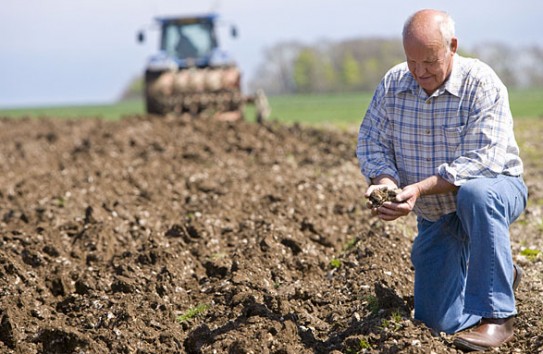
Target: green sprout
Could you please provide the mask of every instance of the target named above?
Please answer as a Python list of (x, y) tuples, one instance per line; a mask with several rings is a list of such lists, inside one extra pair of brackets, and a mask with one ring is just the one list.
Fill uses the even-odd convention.
[(349, 354), (357, 354), (368, 349), (371, 349), (371, 345), (366, 338), (360, 338), (358, 342), (358, 348), (352, 348), (354, 347), (347, 348), (346, 352), (344, 353)]
[(359, 345), (360, 349), (371, 349), (371, 344), (364, 338), (363, 338), (359, 340)]
[(217, 252), (219, 253), (214, 253), (211, 255), (211, 259), (214, 260), (219, 260), (227, 257), (227, 254), (223, 252)]
[(402, 316), (398, 311), (394, 311), (391, 315), (392, 316), (392, 320), (394, 323), (399, 324), (402, 320)]
[(62, 197), (58, 197), (56, 200), (56, 205), (61, 208), (63, 208), (65, 206), (65, 202), (66, 202), (64, 198)]
[(394, 332), (398, 331), (401, 327), (401, 323), (402, 317), (400, 313), (396, 311), (394, 311), (391, 315), (391, 320), (383, 318), (381, 321), (381, 325), (379, 328), (383, 330), (389, 328)]
[(541, 253), (541, 251), (536, 249), (531, 249), (527, 248), (523, 250), (520, 253), (531, 261), (535, 261), (540, 253)]
[(378, 298), (376, 296), (370, 295), (368, 295), (363, 298), (363, 300), (368, 303), (367, 304), (368, 308), (371, 313), (375, 315), (380, 310)]
[(336, 258), (335, 258), (330, 261), (330, 266), (335, 269), (339, 268), (341, 265), (341, 260), (340, 260)]
[(183, 314), (178, 316), (177, 318), (177, 322), (181, 323), (189, 320), (193, 318), (198, 316), (204, 312), (209, 309), (209, 306), (205, 304), (201, 304), (188, 310)]
[(357, 243), (359, 239), (356, 236), (348, 241), (344, 247), (344, 250), (347, 251), (353, 248)]

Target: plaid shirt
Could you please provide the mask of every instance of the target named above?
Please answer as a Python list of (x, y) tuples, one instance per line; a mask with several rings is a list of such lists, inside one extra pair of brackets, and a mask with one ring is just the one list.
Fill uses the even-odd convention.
[[(481, 177), (493, 177), (500, 174), (518, 176), (522, 174), (523, 168), (513, 130), (513, 120), (509, 106), (507, 89), (490, 67), (480, 61), (455, 55), (451, 74), (446, 82), (429, 97), (417, 83), (404, 63), (397, 65), (386, 74), (376, 91), (361, 125), (358, 138), (357, 153), (362, 173), (368, 180), (384, 174), (394, 177), (401, 187), (420, 181), (432, 175), (438, 175), (458, 187), (470, 179)], [(456, 193), (423, 196), (418, 200), (413, 211), (419, 216), (431, 221), (456, 210)]]

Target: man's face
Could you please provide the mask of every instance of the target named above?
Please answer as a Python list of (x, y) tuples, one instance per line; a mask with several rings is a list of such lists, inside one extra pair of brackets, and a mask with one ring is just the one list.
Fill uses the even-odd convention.
[(440, 37), (433, 39), (425, 38), (424, 40), (409, 38), (404, 41), (404, 49), (409, 70), (412, 74), (419, 85), (424, 89), (426, 93), (430, 95), (444, 83), (452, 71), (453, 57), (456, 51), (456, 38), (453, 39), (450, 48), (446, 48)]

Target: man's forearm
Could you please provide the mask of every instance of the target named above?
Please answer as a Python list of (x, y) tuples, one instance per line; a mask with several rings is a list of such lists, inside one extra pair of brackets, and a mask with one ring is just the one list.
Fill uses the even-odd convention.
[(379, 184), (391, 186), (393, 185), (396, 187), (398, 187), (398, 183), (392, 176), (386, 175), (381, 175), (377, 177), (371, 179), (372, 184), (376, 184), (375, 185)]
[(458, 187), (439, 176), (434, 175), (414, 184), (419, 190), (421, 196), (427, 195), (442, 194), (456, 191), (460, 187)]

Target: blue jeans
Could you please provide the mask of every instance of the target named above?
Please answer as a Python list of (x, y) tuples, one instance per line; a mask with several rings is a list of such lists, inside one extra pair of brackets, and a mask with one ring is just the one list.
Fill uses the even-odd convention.
[(512, 256), (509, 237), (509, 226), (525, 210), (527, 199), (527, 189), (521, 177), (500, 176), (493, 178), (483, 178), (471, 180), (460, 187), (457, 196), (457, 211), (443, 216), (433, 223), (418, 217), (418, 233), (412, 248), (411, 259), (415, 269), (415, 285), (414, 289), (415, 309), (415, 318), (422, 321), (430, 328), (448, 333), (454, 333), (474, 325), (482, 318), (505, 318), (516, 314), (515, 300), (512, 286), (514, 275)]

